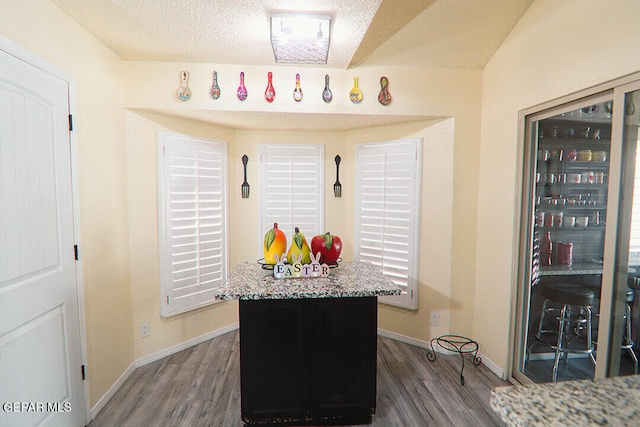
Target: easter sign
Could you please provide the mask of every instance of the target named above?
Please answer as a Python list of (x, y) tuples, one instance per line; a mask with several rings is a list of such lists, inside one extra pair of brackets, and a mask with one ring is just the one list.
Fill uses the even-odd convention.
[(285, 264), (287, 257), (284, 252), (281, 257), (275, 255), (276, 264), (273, 267), (273, 274), (274, 278), (279, 279), (310, 278), (327, 277), (330, 273), (330, 268), (326, 263), (320, 264), (319, 262), (321, 253), (318, 253), (315, 257), (312, 253), (310, 254), (311, 262), (310, 264), (302, 264), (302, 254), (292, 256), (293, 262), (292, 264)]

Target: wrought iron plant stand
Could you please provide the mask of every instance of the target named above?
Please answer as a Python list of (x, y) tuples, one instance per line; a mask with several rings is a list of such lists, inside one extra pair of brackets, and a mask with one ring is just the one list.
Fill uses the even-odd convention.
[(441, 347), (447, 350), (460, 354), (462, 362), (460, 373), (460, 380), (461, 386), (465, 384), (463, 373), (464, 369), (464, 354), (473, 354), (473, 364), (478, 367), (481, 363), (481, 359), (478, 355), (478, 344), (477, 342), (463, 336), (447, 334), (432, 339), (430, 343), (431, 349), (427, 349), (427, 358), (433, 363), (436, 359), (436, 352), (434, 346), (434, 341)]

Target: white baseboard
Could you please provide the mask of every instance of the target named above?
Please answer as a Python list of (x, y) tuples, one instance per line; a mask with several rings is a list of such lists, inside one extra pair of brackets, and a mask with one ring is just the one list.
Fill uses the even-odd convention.
[(483, 354), (480, 354), (480, 356), (484, 365), (497, 376), (503, 380), (508, 381), (507, 375), (506, 372), (497, 365)]
[(235, 323), (216, 330), (215, 330), (203, 335), (168, 348), (164, 349), (141, 358), (135, 361), (135, 366), (140, 367), (176, 353), (209, 340), (237, 329), (239, 328), (239, 323)]
[[(431, 349), (430, 341), (425, 341), (390, 331), (378, 328), (378, 335), (423, 348), (427, 349)], [(506, 381), (506, 372), (484, 355), (479, 353), (483, 364), (498, 377)], [(458, 353), (447, 350), (435, 344), (435, 351), (444, 354), (458, 354)]]
[(90, 415), (92, 421), (97, 415), (104, 407), (131, 374), (133, 373), (136, 368), (135, 362), (130, 365), (118, 379), (96, 404), (92, 409), (91, 407)]
[(394, 332), (378, 328), (377, 332), (379, 336), (385, 337), (416, 346), (427, 349), (431, 349), (430, 342), (421, 340), (411, 337)]

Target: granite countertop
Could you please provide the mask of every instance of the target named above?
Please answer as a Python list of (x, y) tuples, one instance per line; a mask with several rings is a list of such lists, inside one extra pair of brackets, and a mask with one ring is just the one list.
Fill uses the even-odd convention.
[(218, 300), (224, 300), (241, 299), (245, 300), (272, 299), (334, 298), (347, 297), (363, 297), (393, 295), (401, 294), (400, 288), (389, 279), (383, 275), (380, 268), (368, 262), (343, 262), (336, 268), (331, 269), (330, 276), (319, 278), (275, 279), (271, 270), (265, 270), (257, 263), (244, 262), (235, 266), (214, 297)]
[(495, 388), (492, 392), (491, 407), (509, 427), (518, 426), (534, 427), (549, 426), (577, 427), (598, 426), (640, 426), (640, 376), (624, 376), (593, 380), (583, 380), (502, 387)]

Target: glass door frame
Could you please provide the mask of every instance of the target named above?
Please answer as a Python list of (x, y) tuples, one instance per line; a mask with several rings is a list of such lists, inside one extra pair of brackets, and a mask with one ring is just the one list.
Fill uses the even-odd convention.
[[(509, 360), (509, 377), (512, 382), (525, 384), (534, 382), (523, 373), (527, 343), (527, 323), (529, 318), (531, 282), (531, 244), (533, 237), (533, 208), (532, 204), (535, 188), (534, 172), (537, 151), (535, 122), (566, 112), (608, 100), (613, 99), (615, 106), (624, 106), (625, 93), (640, 89), (640, 73), (635, 73), (579, 92), (520, 111), (518, 127), (518, 160), (516, 173), (519, 178), (516, 190), (519, 195), (514, 224), (516, 257), (514, 257), (512, 269), (512, 315)], [(612, 318), (610, 314), (614, 308), (614, 293), (615, 277), (621, 278), (621, 266), (617, 268), (616, 249), (618, 231), (619, 209), (618, 202), (621, 191), (621, 176), (623, 156), (622, 134), (624, 125), (624, 108), (613, 108), (608, 193), (607, 200), (615, 202), (607, 205), (607, 229), (605, 233), (604, 258), (602, 277), (602, 295), (600, 303), (600, 312), (606, 314), (600, 316), (599, 323), (598, 347), (602, 350), (596, 353), (596, 364), (594, 379), (607, 377), (610, 368), (611, 354), (611, 326)]]
[[(615, 234), (607, 236), (611, 241), (605, 240), (605, 249), (610, 251), (612, 261), (609, 266), (611, 271), (607, 271), (612, 285), (610, 290), (601, 297), (601, 304), (610, 316), (601, 316), (599, 327), (603, 332), (606, 351), (596, 370), (597, 378), (612, 376), (617, 376), (619, 362), (621, 354), (621, 346), (619, 341), (623, 335), (623, 316), (626, 306), (625, 293), (628, 286), (630, 220), (633, 200), (633, 183), (624, 187), (624, 177), (630, 173), (628, 168), (630, 159), (624, 155), (628, 148), (634, 148), (633, 153), (637, 154), (637, 133), (634, 147), (627, 147), (625, 138), (626, 122), (625, 124), (626, 98), (627, 94), (636, 91), (640, 91), (640, 80), (620, 85), (614, 89), (614, 104), (623, 107), (615, 109), (613, 120), (616, 125), (612, 130), (612, 141), (619, 141), (618, 147), (619, 155), (614, 158), (612, 152), (612, 160), (620, 162), (616, 166), (620, 171), (615, 178), (617, 181), (610, 194), (618, 200), (626, 200), (615, 205)], [(638, 167), (635, 163), (635, 156), (633, 174)], [(610, 186), (614, 184), (610, 179)], [(624, 259), (619, 258), (624, 254)]]

